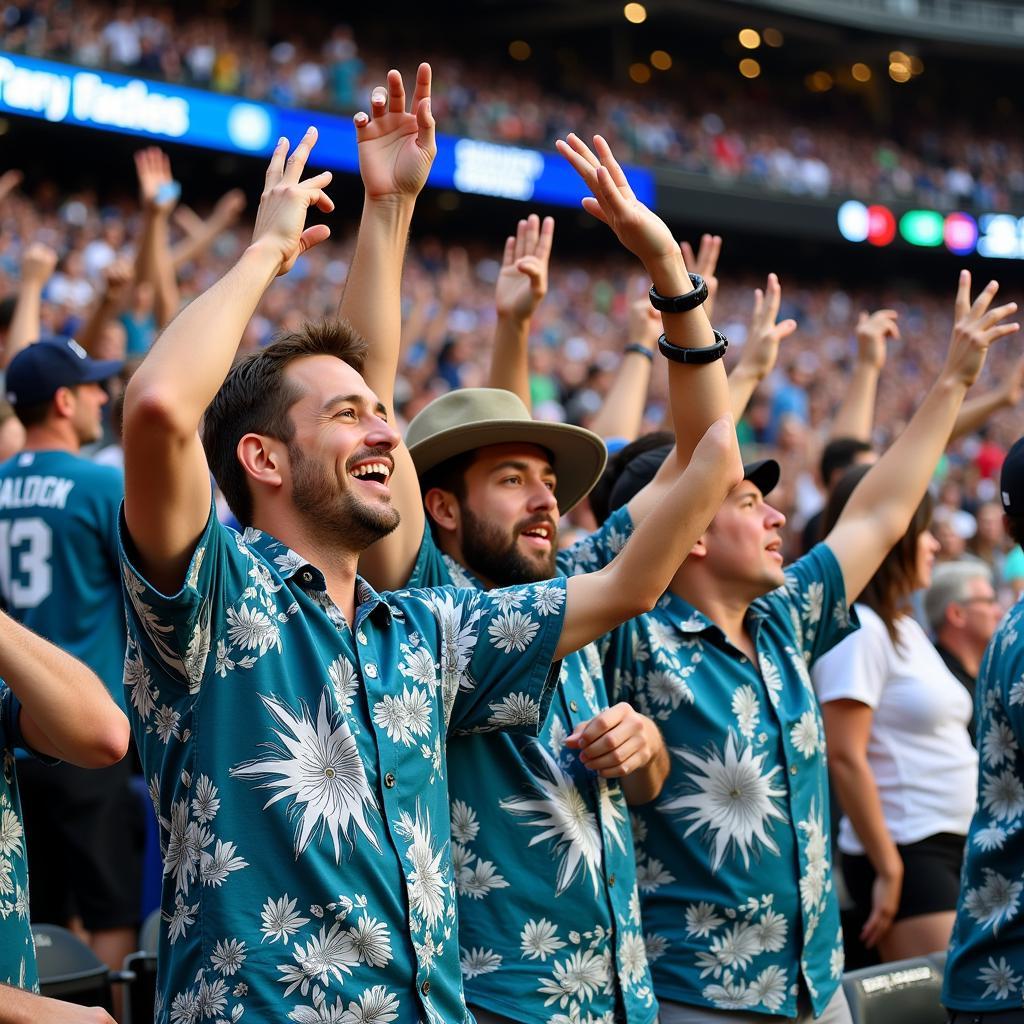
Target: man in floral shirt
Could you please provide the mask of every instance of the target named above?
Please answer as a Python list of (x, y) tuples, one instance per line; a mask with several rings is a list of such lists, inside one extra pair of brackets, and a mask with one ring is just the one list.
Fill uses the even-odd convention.
[[(448, 764), (463, 970), (468, 1001), (479, 1021), (649, 1023), (657, 1017), (640, 922), (627, 804), (651, 800), (659, 793), (669, 763), (655, 722), (623, 703), (611, 707), (597, 651), (591, 646), (564, 661), (551, 714), (539, 736), (459, 737), (448, 745)], [(398, 473), (395, 496), (403, 516), (401, 528), (365, 555), (360, 567), (382, 586), (455, 584), (485, 591), (516, 582), (552, 580), (606, 566), (674, 485), (703, 431), (730, 408), (724, 364), (717, 362), (668, 365), (673, 419), (679, 445), (657, 479), (601, 530), (558, 556), (557, 520), (583, 498), (601, 472), (606, 453), (600, 438), (577, 427), (533, 421), (522, 401), (507, 390), (466, 388), (438, 398), (412, 421), (398, 459), (411, 458), (417, 475)], [(642, 260), (659, 293), (676, 295), (693, 288), (678, 246), (666, 225), (633, 197), (607, 145), (595, 139), (598, 156), (573, 135), (560, 148), (591, 188), (603, 214), (623, 243)], [(701, 304), (686, 312), (665, 314), (664, 327), (671, 344), (694, 350), (715, 341)], [(374, 387), (390, 395), (398, 357), (397, 337), (390, 352), (374, 337)], [(620, 186), (611, 191), (599, 187), (598, 167)], [(528, 605), (516, 603), (513, 614), (529, 614)]]
[[(944, 370), (903, 434), (863, 480), (828, 538), (783, 573), (780, 530), (786, 520), (764, 500), (779, 478), (779, 466), (771, 461), (751, 464), (653, 612), (617, 631), (607, 654), (608, 666), (619, 673), (613, 691), (659, 722), (672, 755), (672, 769), (659, 802), (639, 809), (635, 821), (639, 883), (648, 950), (663, 1024), (749, 1018), (758, 1014), (849, 1021), (849, 1010), (839, 984), (844, 962), (837, 901), (832, 882), (824, 731), (807, 669), (851, 628), (849, 606), (908, 524), (946, 444), (965, 392), (980, 371), (989, 343), (1018, 328), (997, 323), (1016, 307), (989, 308), (996, 286), (988, 286), (971, 306), (969, 275), (961, 275), (953, 336)], [(647, 453), (653, 471), (659, 456)]]
[[(679, 558), (704, 528), (740, 468), (731, 424), (723, 419), (708, 430), (687, 468), (628, 548), (601, 573), (490, 593), (449, 588), (378, 594), (355, 574), (359, 554), (398, 525), (389, 489), (399, 438), (360, 372), (367, 345), (347, 324), (331, 321), (306, 326), (231, 367), (244, 328), (272, 280), (330, 231), (304, 225), (310, 205), (330, 213), (329, 172), (301, 180), (317, 132), (311, 128), (289, 158), (285, 139), (274, 148), (251, 245), (224, 277), (181, 312), (160, 337), (129, 384), (124, 403), (126, 494), (121, 529), (130, 639), (125, 674), (135, 730), (162, 830), (164, 865), (156, 1018), (162, 1024), (203, 1020), (421, 1022), (448, 1024), (469, 1020), (461, 989), (444, 743), (448, 729), (538, 731), (552, 697), (556, 662), (652, 603), (669, 579), (656, 555)], [(367, 202), (349, 286), (351, 318), (387, 332), (394, 326), (364, 279), (400, 276), (401, 262), (377, 261), (403, 234), (434, 150), (429, 66), (420, 66), (411, 115), (397, 71), (356, 124)], [(245, 532), (224, 528), (212, 512), (208, 464)]]
[[(987, 649), (977, 680), (976, 712), (981, 760), (978, 785), (978, 805), (968, 834), (960, 897), (945, 973), (943, 1003), (950, 1011), (950, 1020), (986, 1020), (991, 1014), (1005, 1021), (1024, 1019), (1024, 916), (1020, 911), (1024, 884), (1020, 879), (1024, 860), (1024, 757), (1020, 751), (1024, 728), (1024, 602), (1018, 601), (1002, 620)], [(1001, 473), (1001, 491), (1008, 532), (1018, 544), (1024, 536), (1024, 439), (1018, 440), (1005, 458)]]

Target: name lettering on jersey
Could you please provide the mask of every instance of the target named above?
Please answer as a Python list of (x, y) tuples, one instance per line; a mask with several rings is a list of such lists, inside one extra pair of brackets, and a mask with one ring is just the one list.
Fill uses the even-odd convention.
[(0, 484), (0, 509), (40, 508), (64, 508), (76, 481), (49, 476), (29, 476), (22, 478), (6, 478)]

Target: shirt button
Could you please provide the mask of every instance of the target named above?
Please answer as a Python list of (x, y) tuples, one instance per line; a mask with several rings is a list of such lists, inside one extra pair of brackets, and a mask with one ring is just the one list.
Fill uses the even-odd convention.
[(796, 765), (791, 765), (789, 770), (791, 775), (795, 776), (797, 773), (798, 769)]
[(372, 679), (377, 678), (378, 672), (376, 665), (372, 663), (369, 663), (364, 666), (364, 671), (367, 676)]
[(578, 711), (578, 704), (576, 700), (570, 700), (569, 704), (570, 710), (574, 713)]
[(765, 732), (761, 732), (758, 737), (758, 741), (761, 743), (765, 743), (767, 741), (768, 737)]
[(421, 985), (420, 989), (423, 996), (427, 996), (429, 993), (431, 985), (429, 980), (425, 980)]
[(608, 878), (608, 883), (610, 887), (614, 887), (616, 883), (616, 876), (613, 872)]
[(356, 635), (358, 642), (362, 645), (367, 645), (367, 638), (365, 634), (362, 630), (359, 630)]
[(396, 782), (395, 775), (390, 771), (385, 774), (384, 779), (384, 784), (386, 788), (393, 788)]
[(302, 580), (307, 583), (311, 583), (313, 581), (313, 577), (312, 573), (308, 571), (304, 571), (302, 574)]

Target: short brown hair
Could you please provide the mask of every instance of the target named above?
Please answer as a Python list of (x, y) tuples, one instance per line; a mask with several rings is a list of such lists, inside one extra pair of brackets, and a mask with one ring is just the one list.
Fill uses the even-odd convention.
[[(881, 618), (894, 645), (898, 645), (897, 621), (910, 610), (910, 595), (918, 588), (917, 569), (917, 550), (919, 537), (930, 527), (933, 509), (933, 499), (927, 491), (914, 513), (906, 532), (887, 554), (858, 599), (870, 608)], [(822, 533), (825, 537), (835, 525), (853, 492), (872, 466), (860, 465), (851, 468), (840, 478), (827, 504), (822, 521)]]
[(303, 396), (298, 388), (286, 380), (284, 373), (289, 363), (300, 357), (315, 355), (335, 356), (362, 374), (368, 344), (347, 321), (334, 318), (305, 322), (299, 330), (279, 335), (266, 347), (236, 362), (205, 413), (202, 430), (202, 440), (210, 469), (231, 510), (243, 526), (251, 526), (253, 511), (252, 497), (246, 474), (236, 455), (239, 440), (248, 433), (263, 434), (287, 443), (292, 440), (295, 428), (290, 416), (291, 407)]

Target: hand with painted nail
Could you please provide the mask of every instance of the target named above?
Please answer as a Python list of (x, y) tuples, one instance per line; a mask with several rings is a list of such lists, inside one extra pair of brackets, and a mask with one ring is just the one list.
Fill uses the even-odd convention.
[(429, 64), (422, 63), (417, 72), (411, 112), (406, 112), (406, 96), (402, 76), (397, 70), (388, 71), (387, 86), (376, 86), (371, 93), (371, 115), (361, 111), (353, 117), (357, 136), (360, 171), (367, 197), (374, 200), (395, 199), (415, 199), (425, 184), (436, 152), (435, 125), (430, 106), (431, 70)]
[(516, 235), (506, 240), (502, 263), (495, 287), (495, 302), (498, 316), (524, 320), (531, 317), (547, 293), (549, 261), (554, 230), (554, 219), (546, 216), (543, 221), (534, 213), (518, 222)]
[(569, 162), (591, 190), (592, 195), (584, 198), (581, 203), (587, 212), (610, 226), (622, 244), (639, 258), (649, 269), (654, 262), (682, 262), (681, 250), (668, 226), (635, 196), (608, 143), (600, 136), (595, 136), (593, 152), (576, 134), (570, 133), (565, 140), (557, 140), (556, 148)]
[(955, 321), (945, 366), (944, 376), (968, 387), (976, 380), (983, 366), (988, 349), (993, 342), (1019, 330), (1019, 323), (1001, 323), (1017, 311), (1017, 304), (1013, 302), (990, 308), (1000, 285), (992, 280), (971, 303), (971, 276), (969, 271), (962, 270), (960, 276), (955, 303)]
[(303, 180), (302, 176), (309, 156), (317, 138), (317, 130), (311, 126), (289, 157), (287, 139), (282, 138), (276, 146), (266, 173), (265, 186), (256, 216), (251, 246), (272, 251), (281, 259), (277, 275), (287, 273), (301, 254), (329, 237), (331, 229), (322, 224), (306, 227), (306, 216), (313, 205), (326, 214), (334, 210), (334, 203), (323, 190), (332, 179), (331, 172), (327, 171)]

